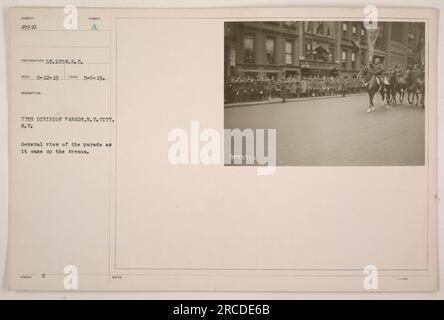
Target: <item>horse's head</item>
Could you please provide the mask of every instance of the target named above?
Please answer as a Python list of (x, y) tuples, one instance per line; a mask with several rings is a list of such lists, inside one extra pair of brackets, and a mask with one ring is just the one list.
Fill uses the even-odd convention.
[(357, 75), (358, 78), (362, 78), (364, 74), (364, 67), (361, 67), (358, 72)]
[(392, 70), (390, 73), (389, 71), (388, 78), (391, 84), (392, 83), (394, 82), (397, 81), (397, 74)]
[(368, 66), (366, 65), (365, 65), (361, 67), (357, 75), (358, 80), (359, 79), (363, 79), (366, 80), (370, 75), (370, 71)]

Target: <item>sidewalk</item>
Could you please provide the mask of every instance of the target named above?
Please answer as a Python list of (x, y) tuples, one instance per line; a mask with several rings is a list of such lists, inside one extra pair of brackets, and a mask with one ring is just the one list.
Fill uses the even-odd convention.
[[(283, 103), (281, 98), (271, 98), (273, 99), (262, 101), (241, 102), (225, 104), (224, 107), (227, 108), (245, 106), (251, 106), (268, 104), (272, 104)], [(287, 98), (285, 103), (288, 102), (302, 101), (311, 100), (323, 99), (336, 98), (343, 98), (351, 96), (357, 96), (367, 94), (366, 92), (360, 92), (362, 93), (347, 94), (345, 97), (341, 95), (319, 96), (314, 97), (292, 98), (291, 99)]]

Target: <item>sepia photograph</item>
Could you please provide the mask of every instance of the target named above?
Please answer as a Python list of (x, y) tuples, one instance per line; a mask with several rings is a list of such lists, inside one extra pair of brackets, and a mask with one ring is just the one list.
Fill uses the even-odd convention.
[[(438, 106), (444, 97), (444, 90), (438, 90), (444, 72), (438, 34), (444, 4), (439, 7), (428, 0), (409, 8), (404, 2), (393, 8), (387, 3), (309, 3), (290, 2), (276, 6), (262, 3), (217, 5), (201, 2), (173, 6), (133, 4), (87, 5), (75, 0), (68, 5), (51, 7), (33, 0), (33, 6), (18, 6), (11, 0), (4, 0), (0, 49), (2, 91), (4, 163), (0, 200), (0, 299), (173, 298), (172, 304), (158, 304), (164, 319), (197, 316), (205, 319), (242, 316), (285, 319), (284, 312), (267, 301), (275, 299), (355, 299), (444, 298), (444, 267), (442, 262), (444, 219), (438, 220), (441, 179), (438, 173), (444, 140), (439, 138), (443, 125)], [(206, 299), (229, 298), (226, 303), (199, 303)], [(244, 302), (229, 302), (240, 297), (249, 298)]]
[[(275, 151), (276, 166), (423, 166), (425, 162), (425, 72), (426, 68), (425, 49), (425, 22), (400, 22), (380, 21), (369, 26), (362, 21), (246, 21), (242, 22), (225, 22), (224, 65), (224, 129), (229, 130), (239, 129), (244, 140), (248, 138), (247, 129), (256, 134), (257, 129), (275, 130), (275, 146), (269, 151)], [(231, 140), (235, 141), (233, 134), (226, 137), (225, 165), (261, 164), (255, 160), (254, 148), (243, 147), (236, 150)], [(269, 143), (265, 145), (265, 153), (269, 147)]]

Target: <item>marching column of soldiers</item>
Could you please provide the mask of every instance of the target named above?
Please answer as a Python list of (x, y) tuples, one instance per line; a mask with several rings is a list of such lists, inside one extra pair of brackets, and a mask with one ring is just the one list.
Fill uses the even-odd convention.
[(360, 79), (351, 77), (306, 76), (292, 76), (278, 78), (274, 77), (271, 78), (258, 76), (254, 77), (248, 75), (244, 78), (238, 77), (231, 77), (225, 81), (225, 103), (253, 102), (262, 101), (266, 101), (275, 98), (279, 98), (283, 100), (296, 98), (341, 95), (363, 92), (365, 88), (364, 84)]

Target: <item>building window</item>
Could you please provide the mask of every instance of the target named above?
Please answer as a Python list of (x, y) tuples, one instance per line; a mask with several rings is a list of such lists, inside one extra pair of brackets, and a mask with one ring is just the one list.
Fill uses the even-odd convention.
[(275, 39), (271, 38), (267, 38), (265, 44), (266, 63), (269, 64), (274, 64), (275, 62)]
[(379, 27), (380, 31), (379, 29), (378, 37), (375, 44), (375, 48), (380, 49), (384, 49), (384, 32), (383, 25)]
[(310, 42), (307, 42), (305, 48), (305, 58), (308, 60), (312, 60), (313, 53), (312, 49), (311, 44)]
[(304, 31), (308, 33), (312, 33), (313, 29), (313, 22), (311, 21), (306, 21), (302, 24), (304, 24)]
[(293, 64), (293, 42), (287, 40), (285, 43), (285, 63), (288, 64)]
[(352, 33), (354, 40), (356, 38), (357, 30), (356, 25), (353, 25), (352, 28)]
[(342, 26), (342, 37), (346, 39), (348, 38), (348, 25), (347, 23), (343, 23)]
[(334, 22), (327, 22), (326, 29), (326, 35), (330, 37), (333, 37), (334, 33)]
[(323, 22), (319, 22), (316, 28), (316, 34), (323, 35), (324, 35), (324, 24)]
[(319, 61), (328, 62), (330, 58), (330, 52), (328, 47), (326, 48), (320, 45), (313, 49), (313, 60)]
[(305, 48), (305, 59), (308, 60), (326, 62), (333, 62), (334, 56), (334, 46), (329, 46), (328, 43), (320, 43), (317, 41), (306, 40), (304, 48)]
[(346, 67), (347, 52), (344, 50), (343, 49), (341, 56), (341, 63), (342, 69), (345, 69)]
[(243, 41), (243, 53), (244, 63), (254, 63), (254, 37), (249, 35), (248, 36), (244, 36)]
[(367, 61), (366, 62), (365, 56), (365, 52), (361, 52), (360, 59), (360, 65), (363, 66), (365, 65)]
[(360, 31), (361, 42), (365, 43), (365, 37), (366, 33), (365, 35), (365, 30), (364, 26), (361, 26), (361, 33)]
[(230, 49), (229, 58), (229, 65), (234, 67), (235, 65), (236, 67), (236, 49), (235, 47), (231, 47)]
[(356, 68), (356, 56), (355, 52), (352, 52), (351, 55), (351, 61), (352, 69), (355, 70)]
[(334, 62), (335, 53), (335, 49), (334, 46), (331, 46), (329, 52), (328, 61), (330, 62)]
[(391, 25), (391, 40), (396, 41), (394, 42), (402, 43), (403, 29), (403, 24), (399, 22), (393, 22)]
[(414, 34), (409, 32), (408, 35), (408, 40), (409, 42), (414, 43), (415, 41), (415, 36)]

